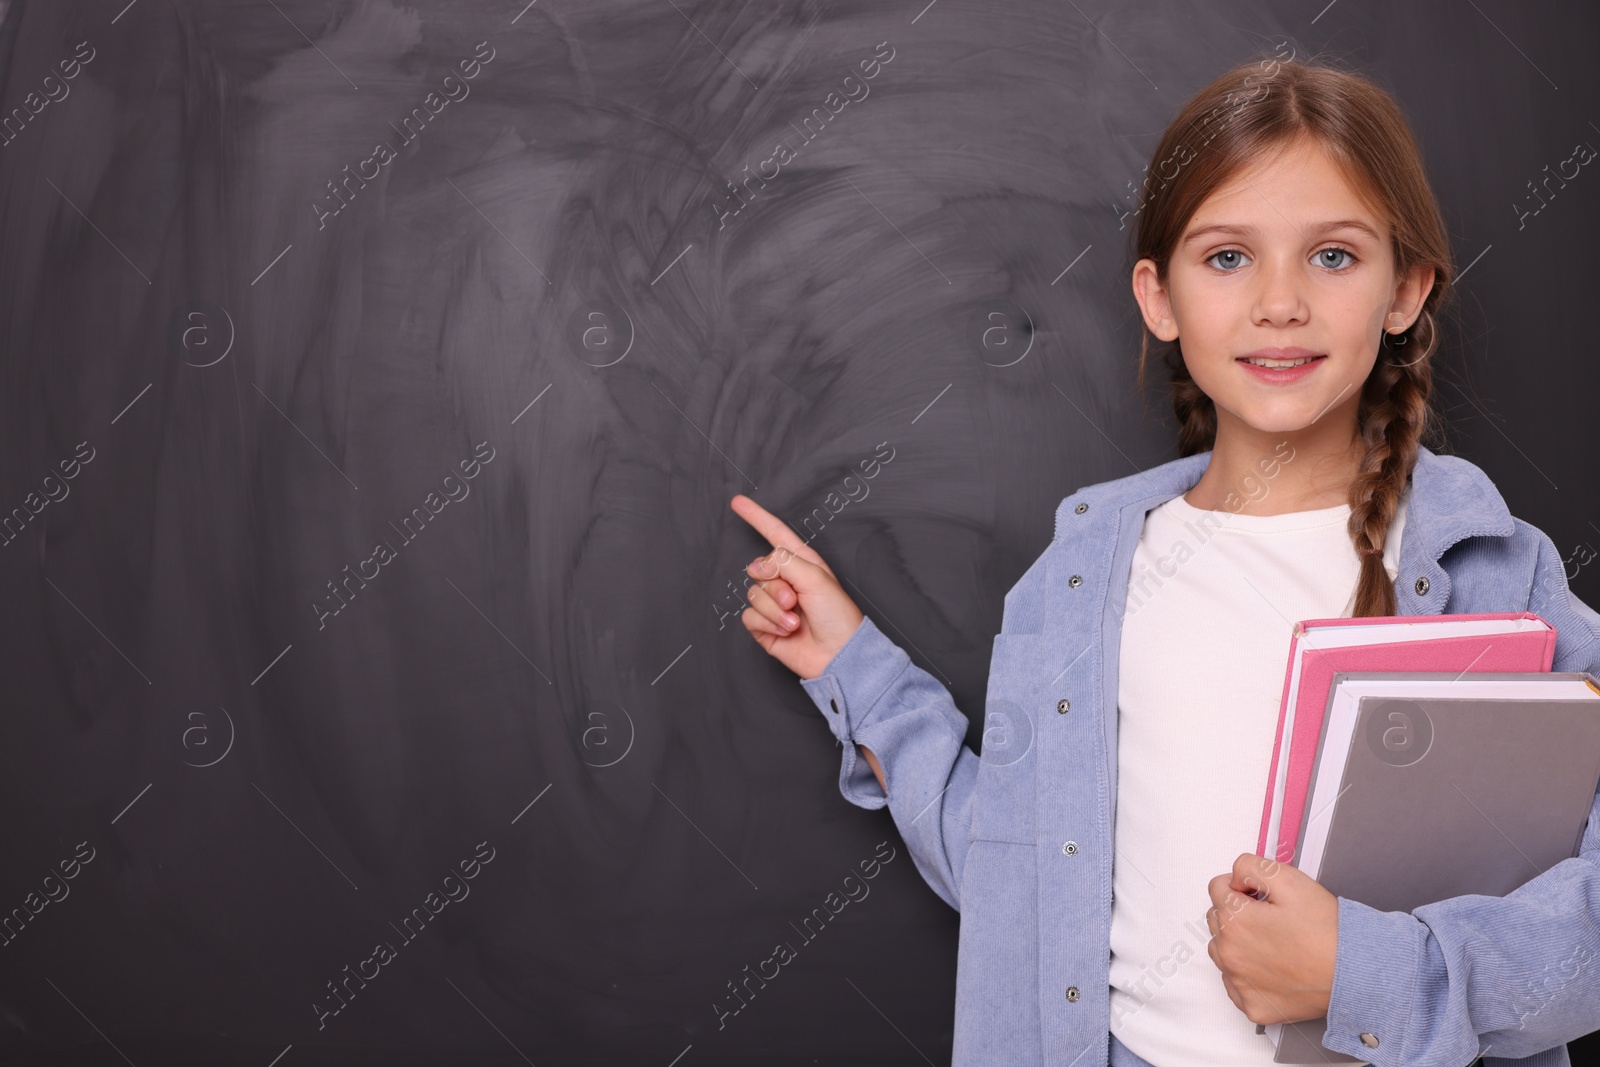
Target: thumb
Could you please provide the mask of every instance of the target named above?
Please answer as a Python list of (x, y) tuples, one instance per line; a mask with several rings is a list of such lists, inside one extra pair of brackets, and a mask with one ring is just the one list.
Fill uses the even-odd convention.
[(1234, 863), (1231, 874), (1230, 888), (1236, 892), (1247, 893), (1264, 901), (1269, 895), (1269, 884), (1281, 889), (1284, 881), (1276, 878), (1284, 866), (1277, 861), (1250, 853), (1241, 853)]
[(754, 566), (753, 572), (761, 581), (769, 581), (781, 577), (793, 587), (798, 595), (819, 592), (833, 584), (835, 580), (831, 572), (800, 556), (786, 547), (780, 546)]

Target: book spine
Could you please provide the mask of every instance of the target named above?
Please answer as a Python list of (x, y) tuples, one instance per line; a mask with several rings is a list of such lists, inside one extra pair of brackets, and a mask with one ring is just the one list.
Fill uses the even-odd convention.
[(1285, 745), (1285, 726), (1289, 706), (1290, 682), (1298, 652), (1298, 643), (1307, 630), (1304, 622), (1295, 624), (1292, 634), (1280, 703), (1280, 710), (1269, 769), (1269, 774), (1258, 838), (1257, 855), (1272, 859), (1268, 851), (1268, 840), (1280, 757)]

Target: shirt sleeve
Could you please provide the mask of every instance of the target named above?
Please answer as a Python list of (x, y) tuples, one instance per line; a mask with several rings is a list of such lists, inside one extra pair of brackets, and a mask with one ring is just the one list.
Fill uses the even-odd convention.
[[(1600, 793), (1597, 789), (1576, 857), (1565, 859), (1503, 897), (1476, 894), (1453, 897), (1406, 912), (1384, 912), (1339, 896), (1337, 957), (1323, 1046), (1385, 1067), (1402, 1064), (1424, 1067), (1466, 1064), (1482, 1053), (1489, 1064), (1551, 1050), (1600, 1028)], [(1556, 598), (1591, 627), (1590, 641), (1576, 641), (1553, 669), (1600, 672), (1600, 616), (1568, 591), (1558, 554), (1544, 538), (1535, 577), (1533, 611), (1543, 614), (1542, 598)]]
[(1459, 1067), (1480, 1054), (1519, 1059), (1573, 1040), (1600, 1027), (1600, 802), (1592, 810), (1580, 856), (1564, 860), (1506, 896), (1468, 895), (1449, 898), (1406, 912), (1383, 912), (1339, 896), (1337, 963), (1323, 1046), (1369, 1061), (1376, 1067), (1404, 1064), (1420, 1067)]
[[(968, 849), (972, 799), (979, 757), (964, 742), (968, 723), (944, 685), (913, 662), (866, 617), (819, 677), (799, 682), (825, 717), (843, 749), (839, 781), (841, 794), (854, 805), (868, 809), (888, 807), (918, 870), (940, 898), (959, 911), (959, 887)], [(857, 744), (867, 746), (877, 757), (890, 790), (885, 794), (867, 762), (857, 754)]]

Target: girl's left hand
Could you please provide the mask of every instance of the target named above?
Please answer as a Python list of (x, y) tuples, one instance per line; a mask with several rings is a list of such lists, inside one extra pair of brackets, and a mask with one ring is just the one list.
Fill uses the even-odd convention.
[(1245, 852), (1236, 859), (1231, 872), (1218, 875), (1207, 884), (1213, 906), (1205, 915), (1211, 935), (1207, 952), (1221, 972), (1223, 984), (1231, 1000), (1251, 1022), (1259, 1024), (1291, 1022), (1325, 1017), (1331, 996), (1336, 963), (1338, 898), (1297, 868)]

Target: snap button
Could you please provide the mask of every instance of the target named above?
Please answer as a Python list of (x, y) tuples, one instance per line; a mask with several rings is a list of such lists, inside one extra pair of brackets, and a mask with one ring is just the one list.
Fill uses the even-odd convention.
[(1074, 986), (1069, 986), (1066, 991), (1066, 999), (1070, 1002), (1075, 1002), (1079, 1000), (1080, 994), (1078, 987)]
[(1068, 583), (1071, 588), (1078, 588), (1082, 583), (1082, 579), (1080, 575), (1075, 574), (1069, 577)]
[(1420, 576), (1416, 581), (1414, 586), (1416, 594), (1420, 596), (1426, 595), (1430, 586), (1429, 579), (1425, 576)]
[(1067, 714), (1070, 710), (1070, 701), (1067, 699), (1061, 699), (1058, 703), (1057, 708), (1058, 714)]
[(1078, 851), (1078, 846), (1075, 841), (1070, 841), (1065, 842), (1062, 848), (1064, 854), (1068, 856), (1076, 855)]
[(834, 713), (838, 713), (839, 709), (838, 709), (836, 701), (830, 697), (830, 705)]
[(1361, 1042), (1368, 1047), (1375, 1048), (1379, 1046), (1379, 1039), (1373, 1034), (1364, 1032), (1359, 1035)]
[(1080, 515), (1086, 512), (1088, 508), (1088, 503), (1079, 503), (1075, 508), (1075, 513)]

